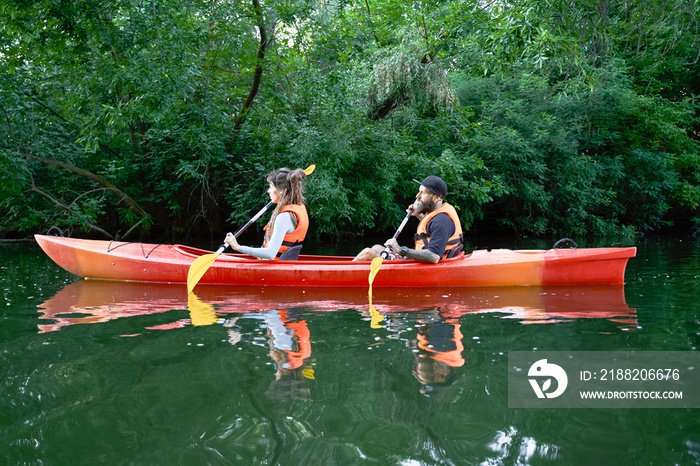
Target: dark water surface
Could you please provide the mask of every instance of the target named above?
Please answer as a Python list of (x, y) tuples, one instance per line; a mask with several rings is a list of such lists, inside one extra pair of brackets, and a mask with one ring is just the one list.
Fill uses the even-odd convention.
[(129, 284), (80, 280), (59, 268), (33, 244), (0, 244), (0, 289), (4, 298), (0, 303), (0, 464), (281, 464), (365, 464), (427, 465), (444, 464), (700, 464), (700, 411), (696, 409), (508, 409), (508, 351), (697, 351), (700, 343), (700, 242), (693, 238), (637, 241), (638, 255), (628, 263), (625, 287), (498, 288), (454, 290), (375, 290), (376, 315), (370, 314), (365, 290), (196, 288), (200, 303), (188, 303), (184, 286)]

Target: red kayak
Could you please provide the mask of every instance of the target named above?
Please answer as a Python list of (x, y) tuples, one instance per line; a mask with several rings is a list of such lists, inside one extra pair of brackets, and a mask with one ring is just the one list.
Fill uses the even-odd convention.
[[(599, 284), (623, 284), (627, 260), (636, 255), (636, 247), (623, 248), (582, 248), (535, 250), (510, 250), (506, 249), (476, 250), (469, 254), (461, 253), (453, 258), (441, 260), (438, 264), (426, 264), (410, 260), (400, 261), (385, 261), (373, 282), (373, 287), (427, 287), (522, 286)], [(36, 235), (37, 242), (49, 257), (65, 270), (84, 278), (159, 283), (186, 283), (190, 266), (195, 259), (212, 252), (188, 246), (92, 240)], [(367, 287), (371, 262), (354, 262), (351, 257), (302, 255), (295, 261), (270, 261), (239, 254), (221, 254), (199, 281), (199, 284), (316, 287)]]

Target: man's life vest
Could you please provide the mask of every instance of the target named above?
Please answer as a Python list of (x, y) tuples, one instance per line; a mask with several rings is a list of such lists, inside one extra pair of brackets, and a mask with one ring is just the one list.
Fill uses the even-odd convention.
[(454, 207), (447, 203), (444, 203), (440, 208), (433, 211), (423, 217), (420, 222), (415, 237), (415, 249), (418, 250), (426, 248), (429, 244), (430, 240), (427, 234), (427, 227), (429, 222), (437, 215), (441, 213), (447, 213), (455, 225), (455, 232), (448, 240), (443, 257), (447, 256), (451, 250), (462, 244), (463, 236), (461, 225), (458, 215)]
[[(278, 213), (289, 212), (297, 217), (297, 224), (295, 230), (285, 235), (280, 249), (277, 254), (275, 259), (279, 258), (281, 254), (291, 247), (297, 245), (302, 244), (308, 230), (309, 224), (309, 219), (307, 210), (304, 204), (289, 204), (282, 207)], [(263, 247), (267, 247), (268, 239), (272, 234), (272, 229), (269, 223), (264, 227), (267, 232), (264, 240)]]
[[(463, 337), (460, 328), (460, 322), (448, 318), (442, 325), (449, 325), (452, 335), (448, 340), (440, 342), (434, 341), (438, 338), (430, 338), (429, 327), (427, 333), (419, 331), (417, 337), (419, 348), (427, 352), (431, 358), (444, 363), (451, 367), (461, 367), (466, 362), (462, 356), (464, 348), (462, 341)], [(435, 346), (441, 348), (436, 350)]]

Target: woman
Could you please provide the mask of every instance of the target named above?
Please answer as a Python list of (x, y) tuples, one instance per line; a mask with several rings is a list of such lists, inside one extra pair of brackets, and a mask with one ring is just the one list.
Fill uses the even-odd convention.
[(306, 176), (303, 169), (291, 170), (287, 168), (280, 168), (268, 174), (266, 178), (269, 184), (268, 193), (272, 202), (277, 204), (265, 229), (265, 236), (263, 246), (259, 248), (241, 246), (234, 235), (229, 232), (224, 240), (233, 250), (264, 259), (277, 259), (288, 248), (302, 243), (308, 230), (309, 222), (307, 211), (304, 202), (302, 181)]

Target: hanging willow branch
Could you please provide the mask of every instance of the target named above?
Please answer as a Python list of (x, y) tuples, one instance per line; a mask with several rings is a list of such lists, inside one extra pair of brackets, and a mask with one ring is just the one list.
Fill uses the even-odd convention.
[(369, 104), (369, 117), (374, 120), (379, 120), (387, 116), (396, 109), (412, 104), (422, 107), (453, 107), (457, 102), (457, 98), (453, 88), (447, 79), (447, 71), (434, 62), (426, 60), (422, 57), (405, 53), (398, 53), (381, 61), (374, 67), (372, 84), (368, 98)]

